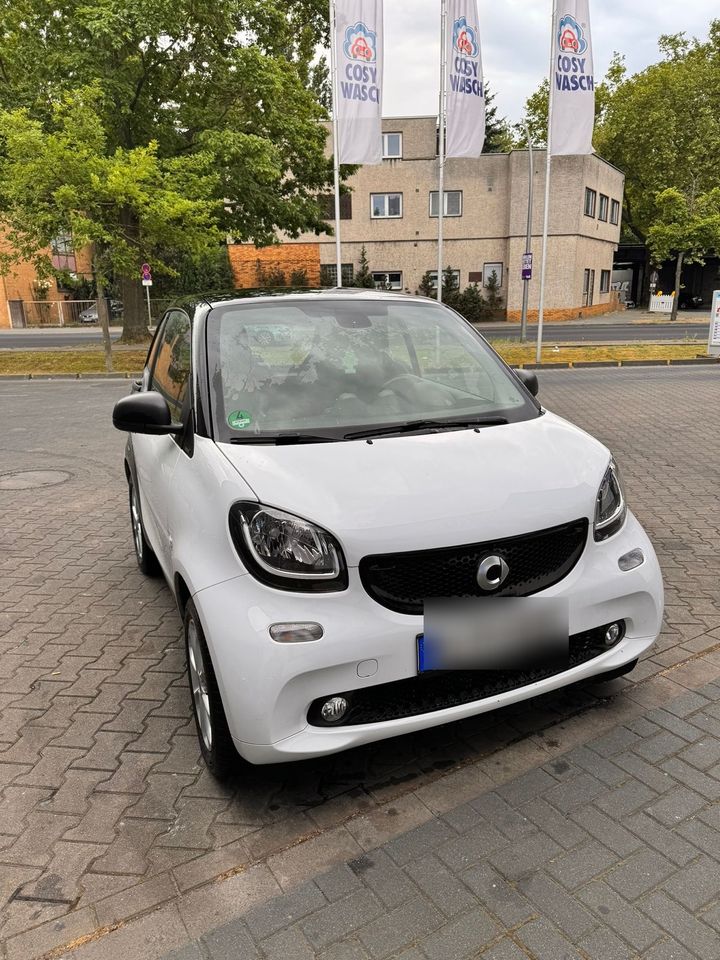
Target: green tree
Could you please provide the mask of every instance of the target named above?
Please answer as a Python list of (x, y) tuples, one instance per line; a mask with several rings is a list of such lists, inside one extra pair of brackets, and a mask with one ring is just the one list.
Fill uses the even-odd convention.
[[(95, 266), (101, 286), (114, 276), (124, 305), (126, 340), (146, 336), (139, 268), (143, 261), (150, 262), (156, 274), (175, 272), (174, 257), (199, 256), (223, 235), (269, 244), (279, 228), (291, 235), (325, 228), (317, 198), (331, 181), (330, 161), (324, 155), (326, 110), (318, 100), (326, 86), (322, 63), (313, 68), (315, 49), (327, 39), (326, 4), (318, 0), (217, 0), (212, 4), (181, 0), (0, 0), (0, 80), (4, 113), (0, 135), (0, 225), (9, 227), (24, 256), (30, 254), (47, 270), (45, 249), (56, 234), (72, 228), (78, 247), (89, 240), (95, 245)], [(38, 190), (30, 197), (19, 156), (29, 157), (31, 141), (37, 151)], [(76, 157), (68, 148), (72, 128), (76, 136)]]
[(460, 293), (459, 282), (454, 268), (448, 266), (443, 270), (441, 279), (442, 285), (442, 302), (456, 309), (459, 301)]
[[(529, 133), (534, 147), (545, 148), (547, 141), (549, 98), (549, 81), (546, 77), (526, 101), (523, 120), (513, 126), (515, 138), (514, 143), (517, 148), (526, 148), (528, 141), (527, 134)], [(623, 56), (616, 52), (612, 58), (605, 77), (602, 82), (596, 85), (595, 94), (595, 121), (597, 125), (602, 123), (609, 105), (619, 85), (625, 76), (626, 70)]]
[(487, 309), (491, 319), (497, 319), (498, 315), (503, 312), (504, 306), (503, 296), (500, 293), (499, 280), (496, 272), (492, 271), (489, 277), (486, 278), (485, 285), (487, 292), (485, 300)]
[(426, 271), (423, 275), (420, 282), (418, 292), (423, 296), (430, 298), (436, 297), (436, 284), (431, 271)]
[(354, 276), (353, 284), (355, 287), (370, 288), (374, 288), (375, 284), (369, 266), (365, 244), (361, 249), (359, 261), (359, 267)]
[(506, 118), (498, 116), (498, 108), (495, 102), (496, 98), (495, 92), (490, 89), (490, 85), (485, 83), (486, 103), (486, 131), (484, 149), (484, 153), (500, 153), (509, 152), (513, 147), (514, 141), (512, 128)]
[(720, 188), (715, 188), (704, 194), (696, 195), (694, 183), (686, 193), (671, 187), (657, 196), (657, 215), (648, 232), (648, 245), (655, 261), (661, 263), (674, 257), (676, 261), (675, 292), (671, 320), (676, 321), (680, 297), (682, 268), (684, 263), (704, 262), (704, 255), (710, 250), (720, 250)]

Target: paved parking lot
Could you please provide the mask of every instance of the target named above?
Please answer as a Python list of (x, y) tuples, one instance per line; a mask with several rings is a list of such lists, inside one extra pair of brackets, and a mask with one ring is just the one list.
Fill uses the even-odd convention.
[[(528, 957), (720, 957), (720, 820), (720, 709), (714, 680), (720, 675), (720, 505), (720, 433), (715, 425), (720, 370), (645, 369), (541, 373), (542, 400), (609, 443), (623, 467), (630, 500), (658, 548), (667, 586), (666, 628), (657, 646), (628, 680), (578, 687), (491, 715), (317, 762), (245, 771), (228, 788), (217, 787), (200, 766), (184, 675), (179, 619), (165, 585), (141, 577), (132, 556), (121, 462), (123, 438), (110, 428), (110, 406), (128, 387), (116, 382), (1, 382), (0, 534), (3, 593), (0, 621), (0, 938), (10, 960), (38, 957), (72, 943), (78, 958), (155, 957), (194, 939), (186, 957), (305, 956), (376, 958), (403, 953), (404, 960), (449, 956)], [(385, 894), (376, 888), (384, 864), (390, 877)], [(330, 880), (315, 876), (339, 863)]]

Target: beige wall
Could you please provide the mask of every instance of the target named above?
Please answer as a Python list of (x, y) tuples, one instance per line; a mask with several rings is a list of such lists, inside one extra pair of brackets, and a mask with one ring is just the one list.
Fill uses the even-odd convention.
[[(361, 167), (348, 183), (352, 191), (352, 220), (342, 220), (343, 262), (358, 264), (361, 247), (365, 244), (371, 271), (402, 271), (404, 289), (415, 293), (424, 271), (437, 268), (437, 218), (429, 218), (429, 193), (437, 189), (436, 118), (420, 118), (389, 118), (382, 121), (385, 132), (403, 132), (403, 160), (384, 160), (382, 165)], [(461, 270), (461, 285), (468, 285), (470, 272), (483, 272), (485, 262), (503, 262), (504, 270), (502, 293), (511, 315), (520, 310), (522, 298), (521, 259), (525, 248), (529, 164), (526, 150), (504, 154), (486, 154), (477, 160), (447, 159), (444, 188), (463, 191), (463, 216), (446, 218), (444, 264)], [(584, 269), (595, 269), (594, 305), (610, 305), (610, 295), (599, 293), (601, 270), (611, 270), (614, 251), (619, 239), (620, 227), (584, 216), (585, 187), (591, 188), (603, 194), (622, 203), (624, 178), (621, 172), (597, 157), (553, 157), (552, 166), (547, 292), (546, 305), (549, 313), (581, 310)], [(530, 308), (537, 312), (546, 160), (544, 151), (534, 152), (533, 249), (536, 269), (530, 285)], [(403, 196), (402, 219), (371, 219), (370, 193), (399, 191)], [(319, 242), (321, 263), (335, 263), (335, 244), (333, 236), (304, 235), (297, 240)]]

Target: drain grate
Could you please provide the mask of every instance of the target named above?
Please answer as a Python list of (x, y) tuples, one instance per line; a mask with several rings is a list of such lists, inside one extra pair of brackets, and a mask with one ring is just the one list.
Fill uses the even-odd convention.
[(31, 470), (27, 471), (18, 471), (0, 475), (0, 490), (19, 490), (34, 489), (61, 484), (71, 479), (73, 474), (60, 470)]

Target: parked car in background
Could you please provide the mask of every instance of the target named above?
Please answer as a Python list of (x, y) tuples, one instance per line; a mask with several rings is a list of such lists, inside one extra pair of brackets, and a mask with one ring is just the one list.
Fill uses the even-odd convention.
[[(99, 323), (99, 318), (97, 302), (96, 302), (79, 313), (78, 320), (81, 323)], [(110, 311), (112, 320), (121, 318), (123, 314), (123, 306), (121, 302), (114, 300), (110, 300)]]
[(183, 616), (189, 680), (201, 750), (211, 772), (224, 777), (237, 763), (237, 754), (256, 764), (319, 756), (483, 713), (588, 678), (612, 678), (629, 672), (659, 635), (663, 609), (663, 585), (653, 546), (627, 505), (618, 467), (605, 446), (538, 403), (535, 373), (511, 370), (473, 327), (453, 311), (428, 299), (359, 290), (199, 303), (193, 313), (170, 309), (157, 327), (142, 378), (114, 408), (113, 425), (129, 434), (124, 461), (135, 555), (143, 573), (164, 573)]
[(679, 308), (682, 310), (690, 310), (701, 309), (703, 305), (703, 300), (702, 296), (692, 294), (685, 291), (681, 291), (679, 303)]

